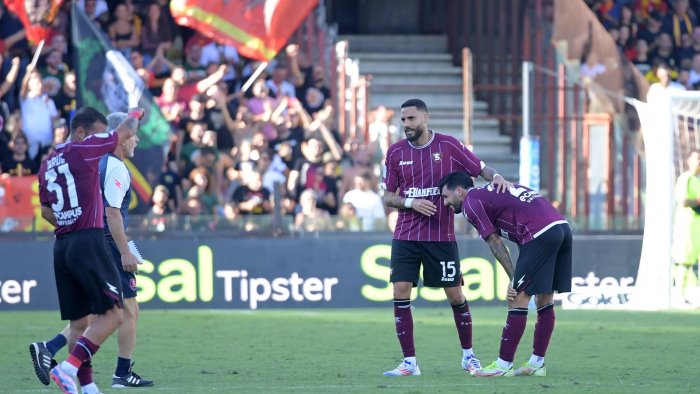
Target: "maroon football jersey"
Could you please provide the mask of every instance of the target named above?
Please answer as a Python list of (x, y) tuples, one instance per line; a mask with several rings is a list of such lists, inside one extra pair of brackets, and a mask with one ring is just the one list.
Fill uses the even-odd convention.
[(71, 142), (59, 145), (54, 150), (41, 165), (39, 173), (39, 191), (40, 201), (42, 205), (51, 207), (56, 218), (57, 226), (54, 231), (56, 235), (66, 234), (77, 230), (103, 227), (103, 204), (100, 187), (100, 180), (98, 170), (99, 159), (104, 155), (113, 151), (118, 144), (119, 139), (117, 133), (96, 133), (79, 142)]
[(479, 176), (484, 164), (468, 149), (453, 137), (437, 133), (431, 131), (432, 137), (426, 145), (419, 147), (414, 146), (405, 139), (392, 145), (387, 153), (382, 187), (391, 193), (399, 190), (401, 197), (427, 199), (437, 206), (437, 212), (431, 216), (426, 216), (411, 209), (400, 209), (393, 239), (413, 241), (455, 241), (454, 228), (454, 212), (443, 205), (438, 184), (441, 178), (455, 171), (464, 171), (475, 177)]
[(477, 230), (482, 238), (487, 238), (490, 234), (495, 233), (518, 244), (524, 244), (532, 240), (555, 224), (566, 223), (565, 218), (543, 197), (535, 191), (524, 186), (515, 184), (505, 193), (497, 193), (490, 184), (481, 187), (477, 187), (469, 190), (463, 202), (462, 213)]

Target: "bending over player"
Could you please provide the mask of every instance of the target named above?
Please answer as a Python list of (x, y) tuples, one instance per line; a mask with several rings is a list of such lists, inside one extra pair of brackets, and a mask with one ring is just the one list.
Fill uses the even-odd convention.
[[(444, 177), (439, 184), (444, 204), (455, 212), (461, 212), (477, 230), (512, 280), (508, 294), (508, 316), (502, 333), (499, 358), (488, 366), (476, 372), (476, 376), (546, 376), (544, 359), (554, 327), (555, 319), (553, 304), (553, 291), (566, 292), (571, 291), (572, 267), (572, 236), (569, 224), (549, 202), (534, 190), (516, 184), (509, 188), (507, 193), (496, 193), (492, 185), (474, 187), (472, 177), (464, 172), (454, 172)], [(529, 299), (535, 294), (538, 314), (534, 334), (533, 353), (529, 361), (523, 363), (521, 367), (513, 370), (515, 352), (526, 327)], [(514, 269), (509, 252), (500, 237), (508, 239), (516, 243), (519, 249), (518, 262)]]

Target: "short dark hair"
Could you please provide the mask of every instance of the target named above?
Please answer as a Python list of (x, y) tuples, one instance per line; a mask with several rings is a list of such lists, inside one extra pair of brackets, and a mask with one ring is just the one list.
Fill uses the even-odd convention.
[(462, 171), (456, 171), (458, 172), (453, 172), (447, 175), (440, 180), (438, 186), (440, 193), (442, 193), (443, 188), (446, 186), (448, 190), (454, 190), (458, 186), (459, 186), (465, 189), (468, 189), (474, 186), (473, 180), (471, 176), (467, 173)]
[(207, 99), (206, 95), (199, 93), (195, 94), (194, 94), (190, 100), (190, 101), (194, 101), (202, 103), (206, 103)]
[(426, 112), (428, 112), (428, 110), (427, 106), (425, 102), (419, 99), (410, 99), (404, 102), (401, 106), (401, 108), (415, 107), (419, 110)]
[(104, 125), (108, 124), (106, 117), (99, 111), (92, 107), (86, 106), (77, 110), (72, 119), (70, 125), (70, 131), (72, 135), (80, 126), (84, 129), (89, 129), (97, 122), (103, 123)]

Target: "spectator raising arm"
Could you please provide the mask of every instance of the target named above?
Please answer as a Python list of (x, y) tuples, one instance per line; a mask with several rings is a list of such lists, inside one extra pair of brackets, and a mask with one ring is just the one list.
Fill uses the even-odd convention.
[(304, 85), (305, 79), (303, 74), (300, 69), (298, 64), (298, 60), (299, 46), (296, 44), (291, 44), (286, 47), (286, 53), (289, 60), (289, 65), (292, 76), (291, 81), (295, 87), (300, 87)]
[(319, 130), (324, 141), (329, 148), (330, 151), (335, 161), (340, 161), (342, 157), (342, 148), (338, 142), (336, 141), (331, 132), (324, 124), (324, 119), (321, 117), (311, 122), (311, 118), (309, 114), (297, 100), (294, 100), (296, 109), (301, 117), (302, 121), (306, 128), (312, 131)]
[(26, 33), (23, 29), (7, 37), (3, 40), (5, 49), (7, 52), (13, 46), (17, 43), (26, 38)]
[(241, 128), (238, 122), (232, 117), (228, 107), (228, 98), (224, 92), (219, 89), (217, 89), (213, 96), (217, 106), (220, 109), (224, 119), (226, 129), (231, 133), (233, 139), (236, 146), (239, 146), (240, 142), (238, 138), (237, 133)]
[(197, 82), (196, 87), (198, 93), (203, 93), (207, 91), (210, 87), (216, 84), (223, 79), (224, 75), (228, 72), (228, 65), (220, 65), (216, 72), (213, 73), (209, 76)]
[(24, 77), (21, 83), (20, 90), (20, 98), (24, 99), (27, 98), (28, 93), (29, 91), (28, 87), (30, 78), (32, 73), (35, 69), (34, 65), (33, 64), (29, 64), (26, 69)]
[(0, 86), (0, 99), (10, 90), (12, 86), (15, 82), (19, 74), (20, 58), (15, 56), (12, 60), (12, 65), (5, 79)]

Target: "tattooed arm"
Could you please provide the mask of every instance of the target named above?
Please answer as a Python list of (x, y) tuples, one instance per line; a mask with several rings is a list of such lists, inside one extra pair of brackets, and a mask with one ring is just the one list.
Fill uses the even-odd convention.
[(513, 276), (514, 268), (509, 251), (506, 247), (501, 238), (497, 233), (491, 233), (485, 240), (488, 244), (493, 254), (497, 259), (508, 275), (512, 282)]

